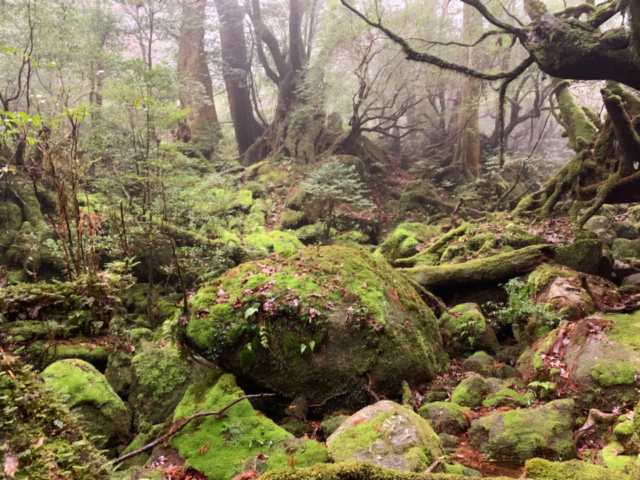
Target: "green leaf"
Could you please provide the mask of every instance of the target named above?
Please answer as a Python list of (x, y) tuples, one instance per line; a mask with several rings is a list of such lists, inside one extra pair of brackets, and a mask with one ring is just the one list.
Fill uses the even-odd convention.
[(27, 140), (30, 145), (33, 146), (35, 145), (35, 139), (31, 137), (27, 137)]
[(301, 352), (302, 355), (305, 351), (307, 347), (307, 345), (305, 344), (301, 344), (300, 346)]
[(254, 307), (249, 307), (245, 312), (245, 319), (246, 319), (258, 312), (258, 308)]

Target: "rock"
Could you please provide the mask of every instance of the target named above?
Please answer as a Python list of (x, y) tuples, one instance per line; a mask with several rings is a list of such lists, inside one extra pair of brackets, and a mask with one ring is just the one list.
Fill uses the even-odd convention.
[(454, 436), (450, 435), (446, 433), (439, 433), (438, 436), (443, 447), (448, 449), (456, 447), (458, 443), (458, 439)]
[(467, 370), (475, 372), (485, 376), (489, 376), (493, 375), (495, 368), (495, 359), (489, 355), (484, 352), (480, 351), (475, 353), (471, 356), (466, 359), (462, 364), (463, 368)]
[(306, 216), (304, 212), (297, 211), (289, 209), (285, 209), (281, 212), (280, 219), (280, 223), (284, 229), (295, 229), (300, 227), (304, 225), (306, 218)]
[(263, 256), (269, 255), (273, 253), (291, 255), (295, 253), (304, 246), (296, 236), (288, 232), (274, 231), (263, 233), (255, 233), (244, 237), (243, 241), (248, 250)]
[(430, 403), (439, 401), (443, 401), (447, 399), (449, 395), (447, 391), (429, 391), (425, 396), (425, 403)]
[(393, 232), (388, 235), (380, 247), (376, 251), (376, 255), (382, 255), (391, 265), (395, 265), (396, 260), (402, 258), (407, 258), (416, 255), (424, 244), (428, 244), (431, 239), (439, 235), (439, 229), (434, 226), (430, 226), (419, 223), (402, 223)]
[(333, 434), (349, 417), (348, 415), (338, 415), (328, 418), (330, 419), (324, 420), (321, 424), (322, 430), (325, 437), (326, 438)]
[(625, 222), (614, 223), (613, 227), (616, 233), (618, 238), (628, 239), (633, 240), (639, 238), (639, 231), (637, 226), (630, 221), (623, 221)]
[[(600, 404), (604, 398), (605, 404), (618, 404), (637, 401), (639, 397), (635, 378), (640, 375), (640, 334), (637, 333), (640, 325), (640, 312), (628, 315), (608, 315), (600, 320), (590, 318), (578, 321), (568, 326), (562, 341), (567, 344), (564, 349), (564, 354), (559, 360), (568, 365), (572, 365), (570, 379), (559, 377), (556, 381), (560, 383), (566, 380), (572, 382), (576, 403), (588, 409)], [(526, 384), (532, 381), (549, 381), (554, 373), (544, 361), (545, 356), (558, 340), (560, 330), (556, 329), (541, 338), (531, 348), (524, 352), (518, 362), (518, 368)]]
[(612, 268), (613, 276), (616, 278), (624, 278), (633, 274), (635, 271), (629, 264), (618, 259), (614, 259), (613, 267)]
[(596, 230), (595, 232), (603, 243), (607, 246), (611, 247), (617, 238), (615, 231), (610, 229), (603, 229), (601, 230)]
[(359, 408), (370, 401), (367, 376), (371, 378), (371, 390), (388, 398), (399, 395), (402, 380), (414, 386), (427, 381), (449, 365), (442, 348), (435, 317), (408, 281), (391, 268), (383, 258), (376, 258), (366, 252), (345, 247), (333, 246), (307, 249), (286, 258), (277, 257), (257, 262), (246, 262), (232, 270), (213, 285), (202, 288), (192, 300), (192, 315), (187, 325), (181, 326), (180, 336), (185, 344), (261, 389), (270, 390), (289, 398), (303, 395), (309, 403), (333, 402), (328, 408)]
[(456, 388), (451, 398), (452, 402), (462, 406), (473, 408), (480, 406), (485, 393), (485, 383), (483, 378), (479, 375), (472, 375), (472, 376), (465, 378)]
[(470, 424), (462, 412), (468, 412), (469, 408), (463, 407), (455, 403), (441, 402), (434, 402), (426, 404), (419, 409), (419, 414), (425, 419), (430, 420), (435, 430), (452, 434), (459, 434), (465, 431)]
[(92, 435), (99, 435), (104, 438), (97, 442), (98, 447), (112, 448), (125, 443), (130, 437), (130, 420), (131, 416), (123, 402), (113, 390), (104, 376), (90, 364), (79, 359), (68, 359), (53, 363), (42, 372), (45, 383), (86, 425), (86, 431)]
[(469, 442), (484, 455), (496, 460), (506, 460), (517, 461), (523, 464), (526, 460), (536, 457), (542, 457), (552, 459), (572, 459), (576, 454), (573, 439), (573, 432), (572, 428), (574, 403), (572, 400), (557, 400), (540, 407), (494, 413), (472, 421), (469, 433)]
[(599, 451), (597, 457), (597, 464), (605, 467), (609, 470), (628, 475), (632, 478), (640, 478), (640, 460), (637, 455), (631, 456), (622, 454), (625, 450), (624, 446), (619, 443), (612, 442)]
[(509, 388), (504, 388), (497, 392), (488, 395), (482, 403), (483, 406), (487, 408), (508, 407), (525, 407), (531, 404), (533, 399), (530, 399), (523, 395)]
[(498, 378), (493, 377), (485, 379), (485, 394), (488, 395), (496, 393), (503, 389), (508, 387), (508, 383)]
[(563, 462), (553, 462), (545, 460), (541, 458), (534, 458), (526, 462), (525, 470), (527, 479), (542, 480), (630, 480), (637, 478), (599, 466), (590, 463), (585, 461), (574, 460)]
[(498, 367), (497, 367), (495, 371), (495, 375), (500, 379), (507, 379), (515, 377), (517, 373), (516, 369), (510, 365), (502, 365)]
[(599, 239), (584, 239), (582, 240), (577, 240), (567, 245), (561, 247), (557, 249), (554, 255), (554, 261), (559, 264), (566, 266), (574, 270), (594, 275), (597, 271), (603, 256), (603, 242)]
[(599, 230), (607, 230), (611, 228), (612, 224), (612, 220), (606, 216), (600, 215), (593, 216), (584, 224), (583, 229), (589, 231), (595, 232)]
[(439, 439), (427, 421), (415, 413), (410, 409), (390, 401), (381, 401), (359, 411), (342, 424), (327, 440), (327, 449), (335, 462), (362, 461), (393, 470), (405, 472), (422, 472), (438, 458), (444, 454)]
[[(186, 464), (201, 472), (212, 480), (228, 480), (239, 473), (246, 460), (254, 459), (261, 454), (267, 455), (266, 464), (267, 469), (284, 468), (287, 464), (287, 457), (299, 454), (306, 466), (327, 461), (327, 453), (325, 447), (316, 441), (301, 441), (294, 438), (286, 431), (260, 413), (255, 411), (248, 400), (243, 400), (227, 410), (223, 419), (217, 419), (213, 416), (205, 417), (200, 421), (193, 421), (172, 437), (169, 443), (176, 451)], [(212, 385), (207, 381), (197, 382), (190, 386), (174, 413), (174, 422), (187, 418), (196, 412), (217, 411), (245, 394), (237, 385), (232, 375), (224, 374)]]
[(636, 273), (625, 277), (622, 281), (622, 285), (625, 285), (640, 286), (640, 273)]
[(243, 190), (247, 190), (252, 192), (253, 199), (263, 199), (267, 198), (268, 194), (267, 189), (265, 185), (259, 182), (254, 181), (250, 181), (243, 185)]
[(181, 400), (188, 386), (201, 374), (205, 374), (206, 368), (180, 357), (178, 350), (174, 346), (167, 344), (161, 347), (155, 343), (143, 340), (139, 344), (136, 355), (131, 359), (131, 382), (129, 402), (134, 412), (134, 420), (137, 425), (143, 422), (153, 425), (165, 422)]
[(640, 258), (640, 239), (636, 240), (630, 240), (621, 238), (617, 238), (613, 243), (612, 247), (612, 251), (619, 257), (624, 259), (633, 258)]
[(474, 303), (465, 303), (450, 309), (439, 318), (440, 332), (442, 337), (445, 350), (450, 356), (457, 356), (467, 353), (471, 353), (478, 350), (483, 350), (491, 352), (496, 352), (499, 346), (493, 330), (486, 320), (479, 306)]

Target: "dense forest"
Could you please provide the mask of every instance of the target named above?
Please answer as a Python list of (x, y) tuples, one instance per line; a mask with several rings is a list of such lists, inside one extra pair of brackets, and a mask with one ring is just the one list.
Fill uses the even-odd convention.
[(0, 0), (0, 476), (8, 480), (460, 480), (471, 477), (552, 480), (640, 480), (640, 0), (327, 0)]

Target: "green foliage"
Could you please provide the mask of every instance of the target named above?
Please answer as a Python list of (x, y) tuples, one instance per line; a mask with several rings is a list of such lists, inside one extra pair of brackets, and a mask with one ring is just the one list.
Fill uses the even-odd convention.
[(368, 208), (373, 205), (365, 197), (366, 189), (355, 170), (355, 166), (346, 166), (338, 157), (332, 157), (310, 173), (307, 179), (303, 184), (304, 190), (322, 205), (322, 218), (325, 225), (325, 237), (329, 238), (331, 229), (335, 222), (335, 208), (345, 204), (360, 208)]

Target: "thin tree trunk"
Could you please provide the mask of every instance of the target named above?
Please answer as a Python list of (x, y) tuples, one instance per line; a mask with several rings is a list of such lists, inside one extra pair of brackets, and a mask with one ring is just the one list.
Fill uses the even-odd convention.
[(250, 66), (247, 60), (247, 54), (243, 24), (243, 11), (239, 6), (237, 0), (214, 0), (221, 24), (220, 29), (220, 35), (223, 63), (223, 75), (227, 91), (232, 119), (239, 152), (241, 156), (262, 134), (264, 130), (254, 117), (250, 94)]

